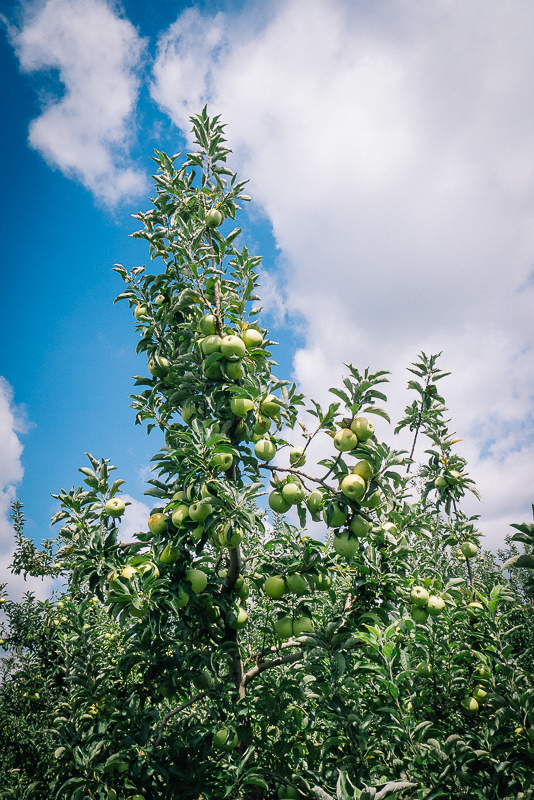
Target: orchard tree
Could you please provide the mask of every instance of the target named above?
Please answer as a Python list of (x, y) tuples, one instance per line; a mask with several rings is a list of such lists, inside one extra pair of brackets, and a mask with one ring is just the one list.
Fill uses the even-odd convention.
[[(191, 119), (197, 150), (182, 157), (156, 152), (156, 194), (149, 211), (135, 215), (159, 272), (114, 267), (126, 285), (120, 296), (132, 309), (147, 368), (132, 399), (137, 423), (163, 431), (166, 445), (154, 456), (154, 476), (147, 491), (154, 504), (144, 529), (125, 542), (120, 536), (122, 480), (113, 480), (110, 461), (89, 456), (89, 466), (81, 468), (84, 486), (57, 494), (61, 507), (53, 520), (61, 525), (57, 545), (38, 551), (20, 534), (14, 568), (35, 574), (61, 574), (67, 585), (59, 601), (40, 606), (40, 623), (50, 642), (48, 666), (43, 655), (9, 664), (2, 691), (6, 698), (34, 672), (48, 689), (34, 701), (45, 731), (39, 765), (25, 770), (14, 752), (0, 797), (117, 800), (256, 800), (274, 798), (370, 800), (396, 795), (406, 798), (532, 798), (534, 755), (534, 670), (516, 630), (533, 624), (524, 582), (501, 576), (497, 564), (479, 556), (480, 530), (460, 507), (466, 491), (477, 492), (450, 426), (439, 382), (448, 375), (437, 366), (439, 355), (421, 354), (411, 367), (409, 389), (417, 395), (395, 428), (413, 431), (412, 452), (397, 451), (382, 440), (389, 418), (384, 408), (387, 373), (346, 365), (346, 377), (327, 408), (304, 398), (293, 384), (274, 375), (273, 347), (256, 304), (260, 258), (238, 244), (241, 230), (233, 224), (245, 201), (244, 186), (228, 168), (223, 125), (204, 111)], [(2, 644), (12, 653), (18, 629), (13, 610)], [(327, 528), (326, 542), (309, 536), (307, 526), (320, 519)], [(326, 458), (309, 465), (310, 444), (319, 439)], [(426, 462), (415, 461), (416, 446), (426, 437)], [(6, 715), (6, 731), (21, 719), (15, 707)]]

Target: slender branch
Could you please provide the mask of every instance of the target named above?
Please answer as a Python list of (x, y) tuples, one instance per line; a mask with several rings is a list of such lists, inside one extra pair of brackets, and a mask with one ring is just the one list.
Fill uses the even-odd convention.
[(250, 681), (263, 672), (281, 665), (293, 663), (302, 659), (303, 655), (303, 651), (298, 652), (279, 657), (271, 660), (258, 663), (243, 675), (239, 689), (239, 693), (242, 698), (245, 696), (246, 687)]
[(320, 482), (322, 483), (322, 482), (326, 480), (326, 479), (337, 465), (341, 459), (342, 453), (340, 452), (337, 457), (332, 466), (328, 471), (323, 477)]
[(161, 740), (163, 733), (163, 729), (169, 720), (174, 716), (184, 710), (188, 707), (192, 705), (199, 700), (207, 696), (207, 692), (202, 692), (182, 704), (177, 708), (170, 712), (169, 712), (162, 718), (160, 727), (157, 733), (157, 738), (153, 745), (157, 746)]

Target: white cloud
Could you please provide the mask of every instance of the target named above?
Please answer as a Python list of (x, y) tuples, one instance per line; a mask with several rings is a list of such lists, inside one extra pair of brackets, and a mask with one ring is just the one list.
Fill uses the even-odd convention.
[(120, 494), (122, 500), (130, 502), (132, 504), (127, 506), (119, 525), (120, 537), (121, 541), (126, 542), (133, 541), (132, 537), (135, 533), (147, 530), (147, 522), (150, 515), (150, 509), (148, 505), (127, 494)]
[(342, 362), (391, 370), (393, 416), (405, 406), (406, 365), (422, 350), (428, 353), (444, 350), (441, 365), (454, 373), (442, 384), (455, 425), (464, 440), (457, 448), (470, 459), (471, 472), (483, 491), (483, 503), (466, 506), (478, 514), (493, 546), (503, 539), (502, 519), (515, 522), (529, 517), (534, 491), (533, 399), (534, 393), (532, 262), (534, 255), (534, 53), (529, 36), (534, 23), (534, 6), (525, 0), (474, 0), (468, 3), (438, 1), (407, 3), (392, 0), (376, 5), (324, 0), (281, 0), (270, 5), (266, 21), (259, 28), (247, 14), (221, 16), (187, 10), (162, 37), (154, 72), (153, 96), (181, 128), (189, 129), (187, 115), (209, 101), (211, 113), (221, 113), (241, 176), (251, 178), (250, 191), (269, 218), (287, 270), (287, 309), (307, 319), (306, 345), (295, 357), (295, 374), (304, 392), (325, 400), (325, 386), (339, 382)]
[(47, 98), (43, 112), (30, 123), (29, 142), (52, 165), (60, 168), (65, 174), (78, 179), (98, 197), (110, 205), (146, 190), (146, 180), (144, 175), (128, 165), (127, 155), (131, 132), (135, 130), (133, 118), (141, 81), (136, 74), (145, 45), (131, 23), (118, 15), (106, 0), (48, 0), (43, 4), (31, 6), (20, 29), (11, 28), (11, 39), (24, 72), (57, 70), (65, 93), (60, 97)]

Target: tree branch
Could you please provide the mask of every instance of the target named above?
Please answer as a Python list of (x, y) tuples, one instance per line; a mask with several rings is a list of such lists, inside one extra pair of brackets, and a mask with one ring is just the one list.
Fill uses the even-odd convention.
[(167, 713), (162, 719), (160, 727), (157, 733), (157, 737), (155, 743), (154, 741), (154, 746), (157, 746), (161, 740), (164, 728), (168, 721), (170, 719), (177, 714), (184, 710), (188, 707), (192, 705), (199, 700), (207, 696), (207, 692), (202, 692), (182, 704), (177, 708), (172, 711)]
[(284, 664), (293, 663), (300, 660), (303, 656), (303, 651), (301, 651), (276, 658), (269, 661), (260, 662), (250, 669), (243, 675), (239, 689), (240, 697), (244, 697), (246, 688), (249, 682), (258, 675), (267, 670)]

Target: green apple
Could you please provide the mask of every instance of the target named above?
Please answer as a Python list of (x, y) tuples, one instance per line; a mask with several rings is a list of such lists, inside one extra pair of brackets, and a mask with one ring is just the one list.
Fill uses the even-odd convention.
[(179, 559), (180, 555), (179, 549), (169, 544), (167, 544), (162, 553), (159, 559), (161, 563), (166, 564), (173, 564)]
[(411, 611), (411, 616), (414, 621), (419, 624), (425, 624), (428, 618), (428, 614), (427, 609), (421, 606), (413, 605)]
[(273, 490), (269, 495), (269, 507), (274, 511), (279, 514), (286, 513), (289, 509), (291, 507), (291, 503), (287, 502), (284, 498), (283, 493), (277, 490)]
[(246, 417), (249, 412), (254, 408), (254, 403), (252, 399), (246, 398), (236, 397), (232, 397), (230, 403), (230, 407), (233, 414), (240, 417)]
[(430, 595), (428, 602), (426, 606), (426, 609), (431, 616), (438, 616), (442, 613), (446, 606), (445, 601), (440, 596)]
[(322, 513), (323, 519), (326, 524), (331, 528), (337, 528), (343, 525), (347, 518), (347, 510), (339, 506), (337, 502), (331, 502), (331, 518), (329, 523), (328, 520), (327, 509), (325, 508)]
[(206, 574), (202, 571), (197, 569), (191, 568), (186, 571), (186, 580), (190, 582), (192, 589), (195, 594), (199, 594), (203, 592), (206, 587), (207, 583), (207, 578)]
[(351, 429), (356, 435), (359, 441), (364, 442), (371, 438), (374, 434), (375, 430), (375, 426), (367, 419), (363, 417), (357, 417), (351, 424)]
[(237, 592), (243, 587), (244, 583), (244, 578), (242, 575), (238, 575), (233, 586), (232, 587), (232, 591), (236, 591)]
[(278, 790), (278, 800), (298, 800), (299, 796), (300, 796), (298, 791), (295, 787), (289, 786), (280, 786)]
[(472, 694), (473, 698), (479, 703), (483, 703), (487, 695), (487, 691), (481, 686), (476, 686)]
[(277, 636), (282, 639), (289, 639), (293, 634), (293, 621), (290, 617), (286, 616), (277, 620), (274, 624), (275, 631)]
[(130, 565), (126, 565), (122, 570), (120, 574), (120, 576), (128, 580), (132, 580), (131, 579), (138, 571), (136, 568)]
[(192, 401), (188, 400), (182, 408), (181, 413), (182, 418), (185, 424), (188, 424), (197, 414), (197, 410), (195, 405)]
[(244, 608), (240, 607), (237, 611), (234, 611), (230, 614), (228, 623), (231, 628), (235, 630), (240, 630), (245, 627), (248, 619), (248, 613)]
[(471, 542), (464, 542), (460, 547), (460, 549), (465, 558), (471, 558), (475, 557), (478, 551), (478, 546)]
[(293, 636), (299, 636), (304, 633), (312, 633), (314, 630), (314, 625), (313, 620), (309, 617), (303, 615), (296, 617), (293, 621)]
[(237, 381), (242, 379), (244, 374), (243, 369), (242, 363), (238, 361), (226, 361), (224, 364), (224, 374), (231, 380)]
[(141, 320), (147, 317), (147, 314), (148, 310), (146, 305), (140, 304), (135, 307), (134, 311), (134, 315), (137, 320)]
[(439, 490), (444, 488), (449, 485), (445, 477), (441, 476), (437, 477), (434, 482), (434, 487)]
[(315, 579), (315, 588), (320, 591), (328, 591), (332, 584), (332, 577), (324, 573), (318, 573)]
[(362, 498), (366, 490), (366, 482), (362, 477), (356, 474), (349, 474), (344, 477), (340, 487), (343, 494), (350, 499), (357, 502)]
[(164, 514), (160, 513), (156, 513), (151, 515), (148, 521), (148, 526), (150, 531), (155, 535), (159, 535), (163, 533), (166, 529), (167, 525), (167, 518)]
[(470, 716), (478, 712), (479, 708), (479, 704), (475, 698), (470, 696), (467, 696), (461, 701), (460, 706), (462, 710), (466, 715)]
[(118, 796), (116, 791), (113, 788), (109, 788), (107, 794), (107, 800), (117, 800)]
[(247, 583), (244, 583), (242, 587), (238, 590), (238, 595), (241, 600), (247, 600), (250, 595), (250, 589)]
[(280, 599), (286, 592), (287, 588), (285, 580), (281, 575), (277, 575), (267, 578), (263, 585), (263, 590), (268, 597), (272, 599)]
[(313, 490), (308, 496), (306, 500), (306, 504), (309, 510), (312, 515), (317, 515), (321, 509), (324, 501), (324, 496), (322, 491), (318, 490)]
[(285, 501), (293, 505), (301, 503), (305, 498), (305, 492), (301, 482), (289, 482), (282, 487), (282, 495)]
[(368, 521), (361, 516), (356, 513), (352, 518), (348, 524), (348, 527), (350, 531), (354, 536), (361, 537), (367, 536), (372, 527), (372, 523)]
[(116, 518), (122, 516), (125, 510), (126, 506), (124, 502), (120, 498), (114, 497), (108, 500), (105, 505), (104, 510), (107, 515)]
[(241, 337), (245, 344), (248, 349), (253, 349), (261, 347), (263, 343), (263, 336), (257, 329), (253, 328), (247, 327), (244, 331)]
[(371, 484), (371, 485), (368, 491), (360, 501), (360, 505), (369, 508), (376, 508), (381, 502), (382, 498), (382, 494), (379, 488), (374, 488), (375, 484)]
[(288, 591), (298, 596), (302, 596), (309, 593), (309, 587), (307, 581), (299, 573), (295, 573), (288, 576), (286, 580), (287, 587)]
[(260, 408), (260, 413), (264, 416), (274, 419), (279, 416), (280, 412), (280, 401), (272, 394), (268, 394), (261, 403)]
[(216, 320), (215, 315), (210, 313), (202, 317), (199, 322), (199, 330), (204, 336), (208, 336), (216, 334)]
[(180, 585), (178, 592), (178, 596), (175, 601), (176, 607), (181, 608), (185, 607), (188, 603), (190, 598), (188, 593), (184, 591), (184, 590)]
[(221, 381), (225, 375), (222, 362), (219, 360), (208, 365), (207, 361), (203, 361), (202, 366), (202, 371), (205, 377), (210, 380), (215, 381)]
[(255, 435), (261, 436), (269, 431), (272, 421), (270, 418), (260, 414), (256, 415), (256, 421), (254, 431)]
[(304, 465), (306, 461), (306, 456), (304, 451), (304, 447), (295, 446), (290, 450), (289, 459), (291, 465), (297, 467), (305, 466)]
[(333, 545), (334, 549), (338, 555), (347, 558), (352, 558), (359, 547), (359, 541), (357, 537), (350, 537), (348, 531), (344, 530), (339, 534), (334, 536)]
[(239, 545), (243, 539), (243, 532), (241, 528), (235, 528), (232, 533), (230, 539), (228, 539), (228, 534), (230, 527), (227, 523), (222, 530), (219, 535), (219, 541), (220, 545), (229, 549), (234, 549), (239, 546)]
[(171, 500), (172, 502), (177, 501), (181, 502), (186, 500), (186, 493), (181, 490), (177, 490), (172, 496)]
[(475, 668), (473, 674), (478, 680), (482, 680), (487, 681), (491, 679), (492, 675), (490, 668), (485, 665), (481, 664)]
[(450, 485), (454, 485), (458, 483), (462, 476), (461, 473), (456, 470), (448, 470), (445, 476), (447, 481)]
[(364, 479), (364, 481), (369, 481), (372, 477), (374, 473), (374, 469), (372, 465), (367, 460), (361, 460), (356, 463), (352, 469), (352, 473), (358, 475)]
[(238, 741), (237, 734), (233, 731), (227, 728), (223, 728), (216, 732), (213, 739), (213, 746), (218, 749), (225, 751), (232, 751), (237, 745)]
[(339, 452), (347, 452), (355, 448), (358, 443), (358, 439), (355, 433), (354, 433), (348, 428), (343, 428), (336, 432), (333, 440), (334, 446)]
[(276, 453), (276, 447), (274, 443), (268, 438), (261, 438), (256, 444), (254, 450), (256, 457), (260, 460), (267, 462), (271, 461), (274, 457)]
[(173, 523), (177, 528), (181, 527), (182, 523), (189, 517), (189, 506), (184, 504), (180, 504), (173, 512), (171, 518)]
[(243, 358), (246, 353), (246, 348), (245, 344), (241, 338), (232, 334), (228, 334), (221, 339), (220, 346), (220, 350), (226, 359), (233, 361)]
[(212, 457), (210, 463), (212, 467), (218, 471), (226, 472), (232, 467), (233, 463), (233, 455), (230, 453), (215, 453)]
[(209, 356), (211, 354), (216, 352), (220, 352), (221, 348), (221, 338), (217, 334), (213, 334), (207, 336), (201, 340), (200, 345), (202, 351), (205, 356)]
[(424, 662), (419, 663), (416, 669), (417, 675), (422, 678), (429, 678), (433, 673), (433, 668), (431, 664), (426, 661), (422, 661)]
[(200, 500), (202, 501), (195, 502), (189, 506), (189, 517), (195, 522), (204, 522), (211, 513), (212, 513), (213, 509), (212, 505), (205, 500)]
[(167, 358), (161, 356), (156, 359), (150, 359), (148, 362), (148, 369), (152, 376), (157, 377), (162, 377), (167, 373), (170, 363)]
[(165, 304), (166, 299), (164, 295), (160, 293), (156, 296), (154, 300), (154, 304), (158, 307), (160, 307)]
[(410, 599), (412, 603), (418, 606), (426, 606), (429, 600), (429, 592), (422, 586), (418, 585), (411, 588)]
[(222, 224), (223, 220), (223, 215), (218, 209), (212, 208), (206, 212), (205, 217), (205, 223), (208, 228), (214, 228), (218, 227)]

